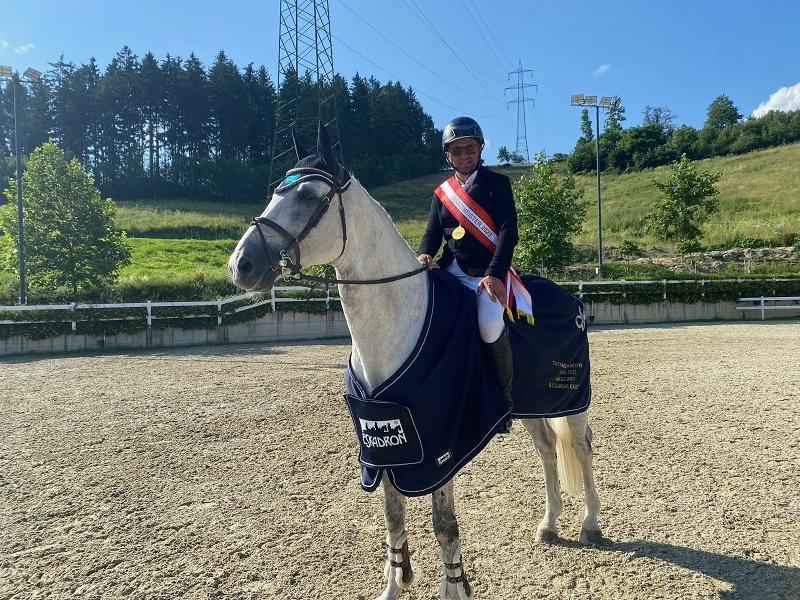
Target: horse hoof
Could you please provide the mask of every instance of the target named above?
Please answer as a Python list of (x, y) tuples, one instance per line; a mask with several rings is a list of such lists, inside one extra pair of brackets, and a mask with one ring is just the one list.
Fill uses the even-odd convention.
[(601, 530), (586, 529), (582, 529), (580, 534), (579, 543), (586, 545), (594, 545), (603, 543), (604, 539)]
[(551, 544), (557, 542), (559, 538), (557, 531), (553, 528), (543, 528), (541, 527), (537, 529), (536, 537), (535, 538), (536, 542), (543, 544)]

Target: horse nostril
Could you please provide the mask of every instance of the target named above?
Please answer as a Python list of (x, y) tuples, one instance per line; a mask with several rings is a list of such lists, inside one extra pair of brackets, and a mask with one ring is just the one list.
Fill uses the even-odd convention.
[(240, 274), (246, 274), (250, 273), (253, 269), (253, 264), (250, 260), (243, 256), (238, 260), (237, 269)]

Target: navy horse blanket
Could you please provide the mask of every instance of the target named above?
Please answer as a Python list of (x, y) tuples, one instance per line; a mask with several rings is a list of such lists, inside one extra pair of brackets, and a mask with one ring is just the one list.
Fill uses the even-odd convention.
[[(475, 294), (443, 269), (434, 269), (428, 272), (429, 301), (421, 335), (411, 355), (398, 370), (369, 394), (349, 365), (345, 373), (346, 399), (360, 447), (361, 485), (366, 492), (376, 490), (384, 474), (401, 494), (412, 496), (428, 494), (446, 483), (488, 444), (509, 417), (498, 382), (484, 353), (478, 327)], [(588, 407), (590, 398), (588, 341), (582, 303), (554, 283), (544, 278), (523, 276), (523, 282), (533, 298), (533, 325), (522, 319), (509, 323), (509, 333), (514, 359), (513, 416), (523, 418), (561, 416), (580, 412)]]

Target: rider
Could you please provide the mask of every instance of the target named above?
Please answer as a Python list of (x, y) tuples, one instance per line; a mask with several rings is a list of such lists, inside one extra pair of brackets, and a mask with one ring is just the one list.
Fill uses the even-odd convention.
[[(505, 280), (518, 239), (516, 211), (510, 181), (506, 176), (493, 172), (482, 165), (481, 153), (484, 146), (484, 136), (478, 123), (470, 117), (459, 117), (450, 121), (443, 130), (442, 146), (446, 160), (454, 169), (455, 180), (463, 190), (494, 222), (497, 235), (495, 249), (493, 253), (472, 233), (461, 225), (437, 195), (441, 188), (433, 196), (426, 229), (419, 247), (419, 261), (432, 267), (443, 238), (446, 242), (438, 265), (454, 275), (461, 283), (477, 293), (479, 327), (481, 338), (488, 350), (507, 405), (511, 408), (511, 387), (513, 371), (512, 356), (504, 316), (507, 301)], [(506, 430), (510, 429), (510, 420), (506, 425)]]

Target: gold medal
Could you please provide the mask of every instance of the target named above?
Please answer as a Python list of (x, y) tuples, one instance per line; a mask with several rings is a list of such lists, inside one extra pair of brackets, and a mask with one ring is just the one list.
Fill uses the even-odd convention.
[(458, 227), (453, 230), (452, 234), (451, 234), (453, 239), (459, 240), (463, 238), (466, 232), (464, 228), (460, 225)]

